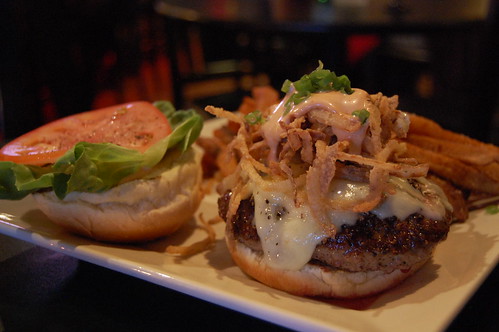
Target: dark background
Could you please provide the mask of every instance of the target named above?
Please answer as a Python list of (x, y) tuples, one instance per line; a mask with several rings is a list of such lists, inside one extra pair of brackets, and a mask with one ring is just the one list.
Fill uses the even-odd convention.
[[(375, 93), (380, 91), (387, 95), (399, 94), (401, 110), (418, 113), (435, 119), (445, 127), (490, 142), (498, 143), (498, 50), (496, 1), (490, 1), (488, 12), (478, 20), (437, 24), (432, 21), (427, 25), (403, 24), (404, 16), (414, 14), (410, 1), (391, 1), (385, 10), (394, 18), (390, 25), (359, 25), (347, 22), (333, 31), (318, 26), (302, 24), (299, 16), (306, 3), (313, 3), (314, 10), (325, 10), (331, 1), (290, 2), (299, 7), (287, 10), (291, 23), (277, 27), (264, 23), (251, 27), (247, 24), (192, 22), (188, 24), (175, 20), (170, 20), (157, 13), (152, 0), (97, 0), (87, 1), (65, 0), (2, 0), (0, 4), (1, 39), (0, 84), (5, 125), (5, 139), (10, 139), (53, 119), (91, 109), (139, 99), (149, 100), (172, 99), (178, 107), (191, 106), (203, 107), (207, 100), (185, 100), (179, 91), (186, 82), (201, 81), (210, 70), (220, 77), (231, 75), (239, 79), (237, 93), (227, 94), (225, 90), (214, 100), (224, 106), (234, 109), (252, 85), (270, 83), (278, 90), (285, 78), (295, 80), (316, 67), (319, 59), (338, 74), (348, 74), (354, 86)], [(221, 5), (230, 1), (213, 1)], [(202, 92), (203, 86), (198, 86), (198, 92)]]

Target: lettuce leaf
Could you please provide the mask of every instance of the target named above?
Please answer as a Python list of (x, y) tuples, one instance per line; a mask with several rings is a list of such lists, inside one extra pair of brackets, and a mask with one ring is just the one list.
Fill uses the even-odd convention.
[(13, 199), (11, 200), (21, 199), (35, 190), (46, 188), (50, 188), (52, 185), (53, 174), (51, 173), (40, 174), (38, 167), (22, 165), (11, 162), (3, 161), (5, 162), (0, 162), (0, 199)]
[(173, 130), (171, 134), (159, 141), (143, 153), (108, 143), (97, 143), (79, 142), (72, 149), (68, 151), (50, 167), (42, 169), (27, 165), (22, 165), (9, 162), (0, 162), (0, 199), (21, 199), (30, 193), (45, 189), (53, 189), (58, 197), (62, 199), (69, 193), (74, 191), (93, 192), (101, 192), (109, 189), (119, 184), (126, 178), (137, 172), (149, 170), (162, 160), (166, 152), (174, 147), (183, 151), (187, 150), (198, 137), (203, 125), (202, 117), (193, 110), (176, 110), (170, 102), (160, 101), (153, 104), (168, 118)]

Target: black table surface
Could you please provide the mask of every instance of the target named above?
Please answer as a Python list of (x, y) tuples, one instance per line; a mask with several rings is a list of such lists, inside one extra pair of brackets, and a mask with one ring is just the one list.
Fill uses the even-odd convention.
[[(108, 331), (112, 330), (131, 331), (249, 330), (268, 331), (285, 331), (286, 329), (272, 324), (148, 282), (58, 253), (41, 247), (32, 246), (0, 262), (0, 331)], [(498, 269), (496, 268), (449, 326), (447, 331), (496, 331), (499, 321), (499, 302)]]
[(35, 246), (0, 263), (0, 332), (4, 328), (6, 332), (13, 331), (154, 331), (236, 330), (280, 331), (285, 329), (251, 317), (124, 274), (95, 265), (43, 248)]

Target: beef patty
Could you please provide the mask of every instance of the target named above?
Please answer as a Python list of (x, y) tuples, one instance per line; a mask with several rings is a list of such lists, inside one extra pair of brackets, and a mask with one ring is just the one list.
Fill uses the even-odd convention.
[[(395, 217), (381, 219), (371, 213), (363, 213), (354, 225), (343, 225), (337, 232), (335, 236), (325, 239), (316, 247), (310, 263), (336, 268), (353, 272), (359, 271), (380, 270), (390, 272), (396, 269), (408, 269), (416, 263), (429, 258), (437, 244), (446, 238), (450, 227), (450, 216), (439, 221), (429, 219), (418, 213), (413, 214), (404, 220), (399, 220)], [(225, 217), (227, 213), (231, 192), (229, 191), (218, 199), (219, 214), (226, 222), (229, 232), (239, 241), (256, 251), (262, 252), (261, 244), (253, 221), (254, 213), (254, 202), (252, 197), (241, 201), (237, 212), (228, 223)]]

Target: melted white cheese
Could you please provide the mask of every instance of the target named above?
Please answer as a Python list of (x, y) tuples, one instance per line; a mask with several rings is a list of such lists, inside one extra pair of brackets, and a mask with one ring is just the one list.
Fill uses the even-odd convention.
[(305, 206), (296, 207), (291, 195), (280, 192), (265, 192), (258, 190), (254, 191), (255, 213), (254, 222), (261, 241), (264, 254), (264, 258), (267, 264), (273, 267), (290, 270), (298, 270), (306, 264), (310, 259), (316, 246), (325, 236), (319, 226), (312, 217), (309, 208)]
[[(291, 270), (300, 270), (310, 259), (317, 244), (327, 237), (313, 217), (310, 210), (307, 206), (295, 207), (292, 191), (283, 182), (282, 186), (273, 186), (283, 190), (275, 191), (265, 191), (254, 187), (253, 194), (255, 205), (255, 213), (254, 222), (261, 241), (264, 254), (264, 259), (267, 264), (274, 267)], [(417, 179), (421, 186), (423, 194), (404, 179), (391, 177), (390, 182), (394, 185), (395, 189), (391, 194), (385, 193), (386, 198), (380, 206), (371, 212), (381, 218), (396, 216), (400, 221), (417, 212), (422, 214), (426, 217), (437, 220), (442, 219), (451, 207), (441, 189), (436, 185), (423, 178)], [(345, 201), (351, 203), (364, 199), (369, 192), (369, 185), (364, 183), (334, 179), (331, 185), (330, 198), (336, 201)], [(328, 215), (331, 223), (339, 229), (343, 224), (354, 225), (360, 214), (351, 211), (331, 210)]]
[(345, 180), (339, 179), (334, 179), (331, 183), (329, 188), (330, 194), (331, 199), (339, 201), (354, 202), (362, 200), (369, 194), (369, 185), (365, 183)]
[(395, 194), (387, 194), (383, 204), (371, 211), (381, 219), (394, 216), (401, 220), (405, 219), (413, 213), (419, 213), (430, 219), (439, 220), (445, 216), (447, 210), (452, 211), (452, 207), (440, 187), (424, 178), (417, 179), (421, 186), (421, 191), (417, 190), (404, 179), (395, 177), (391, 177), (389, 181), (396, 186)]
[[(340, 179), (336, 179), (331, 182), (329, 189), (331, 190), (329, 196), (333, 201), (344, 205), (345, 203), (350, 205), (353, 203), (362, 201), (369, 193), (369, 186), (365, 183), (349, 181)], [(338, 230), (343, 224), (354, 225), (359, 217), (358, 213), (352, 211), (330, 210), (329, 213), (329, 218)]]

